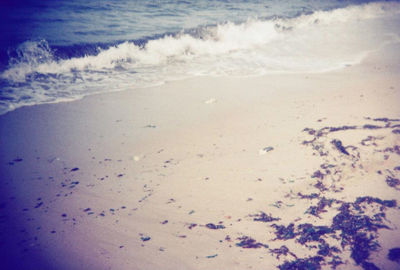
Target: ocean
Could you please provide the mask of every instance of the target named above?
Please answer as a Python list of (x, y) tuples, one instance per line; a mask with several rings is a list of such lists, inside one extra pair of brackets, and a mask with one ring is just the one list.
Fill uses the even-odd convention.
[(150, 1), (106, 0), (6, 1), (0, 3), (0, 115), (23, 106), (74, 100), (93, 94), (124, 90), (128, 91), (198, 76), (258, 76), (274, 73), (324, 72), (358, 64), (372, 52), (392, 43), (400, 42), (400, 3), (383, 1), (338, 1), (306, 0), (284, 1), (275, 0), (255, 1), (236, 0), (214, 1), (199, 0), (175, 1), (168, 0)]

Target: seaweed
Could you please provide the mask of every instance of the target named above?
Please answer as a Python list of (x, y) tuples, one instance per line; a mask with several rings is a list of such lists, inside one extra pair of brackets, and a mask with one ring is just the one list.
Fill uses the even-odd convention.
[(329, 132), (334, 132), (338, 131), (347, 130), (357, 129), (357, 126), (342, 126), (340, 127), (331, 127), (329, 128)]
[(350, 155), (349, 154), (345, 148), (342, 144), (343, 143), (339, 140), (337, 140), (335, 139), (330, 142), (342, 153), (346, 155)]
[(312, 199), (319, 198), (320, 194), (316, 193), (312, 193), (308, 195), (307, 194), (305, 195), (300, 192), (299, 191), (297, 195), (302, 199)]
[(333, 233), (332, 229), (326, 226), (313, 226), (312, 224), (304, 223), (306, 224), (302, 224), (298, 225), (298, 231), (296, 234), (301, 236), (296, 240), (302, 245), (308, 242), (313, 241), (318, 241), (322, 240), (321, 237), (322, 236), (329, 233)]
[(372, 250), (376, 250), (379, 246), (374, 240), (375, 239), (371, 236), (368, 237), (366, 233), (357, 233), (353, 238), (353, 244), (351, 250), (351, 257), (358, 265), (363, 263), (364, 262), (369, 258), (371, 249)]
[(287, 256), (288, 254), (292, 256), (297, 259), (297, 257), (294, 253), (290, 252), (290, 250), (284, 245), (283, 244), (280, 248), (272, 249), (268, 250), (271, 252), (269, 253), (275, 254), (277, 259), (279, 259), (281, 255)]
[(205, 225), (207, 228), (214, 230), (221, 229), (225, 229), (225, 226), (223, 225), (216, 225), (212, 223), (209, 223)]
[(267, 214), (263, 212), (262, 212), (259, 214), (253, 215), (256, 217), (252, 220), (257, 221), (266, 222), (279, 221), (280, 219), (281, 218), (276, 218), (272, 217), (272, 215), (271, 214)]
[(322, 171), (318, 170), (316, 171), (315, 171), (311, 177), (312, 178), (317, 178), (322, 180), (324, 178), (324, 174), (320, 172)]
[(322, 212), (326, 212), (325, 208), (326, 206), (331, 207), (331, 205), (337, 200), (332, 199), (328, 199), (324, 197), (322, 197), (319, 201), (317, 205), (318, 206), (310, 206), (306, 211), (306, 213), (313, 215), (317, 217), (320, 217), (320, 215)]
[(375, 203), (379, 204), (384, 207), (388, 207), (390, 208), (398, 206), (396, 200), (383, 200), (369, 196), (365, 196), (363, 197), (357, 197), (355, 203), (354, 201), (353, 205), (356, 210), (361, 210), (360, 205), (360, 204), (365, 202), (368, 204)]
[(363, 129), (378, 129), (383, 128), (381, 126), (366, 124), (363, 126)]
[(400, 262), (400, 247), (398, 247), (390, 249), (387, 256), (389, 260), (393, 261)]
[(379, 268), (374, 264), (370, 262), (365, 261), (365, 262), (362, 263), (362, 266), (364, 270), (380, 270), (380, 268)]
[(296, 237), (296, 235), (294, 231), (294, 223), (290, 223), (286, 228), (284, 225), (278, 225), (274, 224), (270, 226), (274, 228), (275, 228), (276, 232), (275, 231), (276, 238), (273, 240), (280, 239), (278, 240), (283, 240), (292, 239)]
[(320, 265), (323, 260), (323, 257), (319, 256), (313, 256), (315, 257), (310, 257), (301, 259), (297, 259), (293, 261), (285, 261), (284, 264), (277, 266), (281, 270), (296, 270), (303, 269), (312, 270), (316, 270), (321, 269), (321, 265)]
[(252, 238), (247, 236), (242, 236), (244, 237), (236, 238), (241, 241), (238, 243), (236, 243), (236, 246), (244, 248), (262, 248), (260, 247), (268, 248), (268, 245), (264, 244), (261, 243), (256, 241), (256, 240)]
[(336, 267), (342, 264), (343, 264), (343, 262), (339, 256), (336, 255), (332, 257), (331, 261), (328, 262), (328, 264), (332, 266), (333, 269), (336, 269)]
[(387, 185), (393, 188), (396, 188), (397, 190), (397, 186), (400, 185), (400, 180), (396, 178), (389, 176), (387, 176), (386, 181)]

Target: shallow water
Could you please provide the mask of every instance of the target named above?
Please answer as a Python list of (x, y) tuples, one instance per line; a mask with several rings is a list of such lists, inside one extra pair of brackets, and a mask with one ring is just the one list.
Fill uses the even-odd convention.
[(2, 4), (2, 36), (0, 40), (0, 114), (22, 106), (77, 99), (90, 94), (157, 85), (168, 81), (203, 75), (220, 76), (255, 76), (270, 73), (322, 72), (357, 64), (371, 52), (393, 42), (399, 42), (400, 4), (395, 2), (335, 1), (151, 1), (115, 1), (31, 1)]

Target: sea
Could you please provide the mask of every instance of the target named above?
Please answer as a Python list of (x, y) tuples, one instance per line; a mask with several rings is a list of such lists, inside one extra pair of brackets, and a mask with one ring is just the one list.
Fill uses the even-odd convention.
[(135, 91), (135, 89), (160, 85), (170, 81), (181, 80), (198, 76), (208, 76), (243, 77), (282, 73), (314, 73), (331, 71), (359, 63), (372, 52), (382, 49), (386, 45), (400, 42), (400, 1), (324, 0), (174, 0), (143, 1), (135, 0), (43, 0), (39, 1), (1, 0), (0, 5), (0, 115), (24, 106), (75, 100), (89, 95), (115, 91)]

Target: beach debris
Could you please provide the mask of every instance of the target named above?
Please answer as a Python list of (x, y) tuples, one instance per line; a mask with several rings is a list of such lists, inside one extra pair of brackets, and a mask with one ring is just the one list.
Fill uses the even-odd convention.
[(168, 223), (168, 220), (165, 220), (160, 223), (163, 225), (164, 225)]
[(151, 124), (149, 124), (143, 127), (144, 128), (155, 128), (158, 126)]
[(8, 165), (14, 165), (16, 163), (22, 162), (23, 160), (24, 159), (18, 157), (12, 160), (13, 161), (8, 162)]
[(400, 129), (396, 129), (392, 130), (392, 133), (395, 134), (400, 134)]
[(73, 168), (69, 171), (74, 172), (79, 170), (79, 168), (77, 167)]
[(205, 257), (208, 258), (211, 259), (209, 258), (214, 258), (218, 256), (218, 254), (216, 254), (207, 256)]
[(341, 141), (336, 139), (332, 140), (331, 142), (337, 149), (338, 150), (342, 153), (346, 155), (350, 155), (349, 154), (346, 149), (343, 145)]
[(241, 241), (238, 243), (236, 243), (236, 246), (243, 248), (248, 248), (246, 249), (253, 248), (255, 249), (263, 247), (266, 248), (270, 247), (266, 244), (263, 244), (250, 237), (246, 236), (241, 237), (236, 239)]
[(290, 252), (290, 250), (284, 245), (283, 244), (280, 248), (272, 249), (269, 250), (270, 253), (275, 254), (277, 259), (279, 259), (281, 255), (288, 256), (286, 255), (290, 255), (297, 259), (297, 257), (294, 253)]
[(400, 247), (398, 247), (390, 249), (387, 256), (389, 260), (394, 261), (400, 263)]
[(197, 226), (197, 224), (196, 223), (192, 223), (188, 225), (188, 228), (191, 229)]
[(281, 270), (288, 270), (305, 269), (316, 270), (321, 269), (320, 263), (324, 260), (322, 256), (313, 256), (315, 257), (310, 257), (301, 259), (297, 259), (293, 261), (285, 261), (284, 264), (277, 266)]
[(324, 197), (321, 197), (316, 206), (311, 206), (307, 209), (305, 213), (313, 215), (320, 218), (320, 214), (324, 212), (328, 212), (324, 209), (327, 207), (331, 207), (331, 205), (337, 200), (332, 199), (328, 199)]
[(207, 100), (203, 103), (208, 104), (212, 104), (217, 102), (218, 101), (214, 98), (211, 98)]
[(271, 227), (275, 228), (276, 231), (275, 232), (276, 238), (272, 240), (278, 240), (276, 239), (283, 240), (291, 239), (295, 238), (296, 235), (294, 231), (295, 227), (294, 228), (294, 223), (290, 223), (288, 226), (273, 224), (272, 223)]
[(361, 128), (366, 129), (379, 129), (383, 128), (383, 127), (375, 125), (366, 124)]
[(269, 152), (273, 150), (274, 150), (274, 148), (270, 146), (266, 147), (265, 147), (259, 150), (259, 155), (264, 155)]
[(279, 218), (273, 218), (271, 214), (267, 214), (263, 212), (258, 213), (260, 214), (250, 215), (250, 217), (254, 217), (253, 221), (268, 222), (278, 221), (281, 219)]
[(151, 237), (142, 235), (140, 239), (144, 242), (151, 240)]
[(204, 226), (206, 227), (213, 230), (221, 229), (225, 229), (225, 226), (220, 224), (216, 225), (212, 223), (209, 223)]
[(393, 188), (399, 189), (398, 188), (398, 187), (400, 184), (400, 180), (396, 178), (389, 176), (388, 177), (387, 175), (386, 180), (387, 185)]

